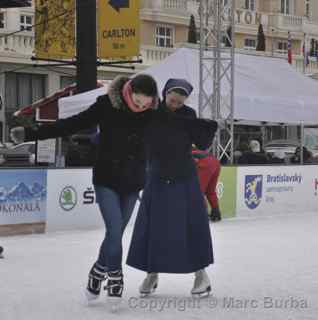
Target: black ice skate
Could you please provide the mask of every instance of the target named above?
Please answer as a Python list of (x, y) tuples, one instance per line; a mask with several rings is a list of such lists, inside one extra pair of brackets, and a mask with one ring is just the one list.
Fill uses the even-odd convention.
[(89, 301), (94, 300), (98, 298), (100, 294), (102, 282), (106, 279), (107, 275), (106, 268), (101, 266), (96, 263), (95, 263), (91, 269), (89, 273), (89, 277), (86, 292), (86, 296), (88, 300)]
[(109, 301), (111, 307), (111, 311), (116, 312), (118, 309), (121, 303), (123, 291), (124, 284), (123, 281), (123, 275), (122, 270), (117, 270), (115, 271), (109, 271), (108, 273), (108, 277), (106, 287), (105, 285), (104, 289), (107, 290), (108, 299), (108, 303)]
[(3, 247), (0, 246), (0, 259), (3, 258), (4, 258), (3, 253), (4, 250)]
[(108, 272), (108, 278), (106, 286), (105, 285), (104, 289), (107, 290), (108, 297), (120, 298), (122, 297), (123, 289), (123, 277), (122, 270), (115, 270), (117, 271), (112, 271)]

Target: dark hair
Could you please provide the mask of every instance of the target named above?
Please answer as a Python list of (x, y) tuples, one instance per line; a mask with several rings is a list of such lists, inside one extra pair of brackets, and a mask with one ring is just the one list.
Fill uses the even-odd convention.
[(131, 81), (131, 86), (133, 93), (139, 94), (143, 94), (150, 97), (154, 97), (158, 96), (158, 91), (156, 82), (152, 76), (145, 74), (141, 74), (134, 77)]
[(174, 92), (182, 96), (187, 97), (188, 97), (188, 94), (184, 89), (180, 88), (176, 88), (169, 90), (167, 93), (167, 94), (173, 92)]
[[(312, 153), (304, 146), (303, 147), (303, 157), (304, 161), (308, 160), (309, 159), (312, 157)], [(298, 151), (300, 154), (301, 148), (301, 147), (297, 147), (295, 150), (295, 155)]]

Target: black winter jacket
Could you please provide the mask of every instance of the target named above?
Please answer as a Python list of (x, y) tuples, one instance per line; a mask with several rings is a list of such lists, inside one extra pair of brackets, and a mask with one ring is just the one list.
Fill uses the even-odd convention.
[(76, 115), (66, 119), (59, 120), (52, 124), (40, 126), (36, 129), (26, 128), (26, 140), (46, 139), (56, 137), (71, 135), (78, 131), (98, 125), (100, 132), (100, 141), (97, 147), (97, 159), (93, 169), (93, 183), (97, 185), (108, 187), (120, 193), (127, 193), (141, 190), (144, 187), (145, 177), (144, 129), (154, 111), (150, 110), (136, 114), (129, 109), (124, 101), (121, 93), (123, 86), (129, 79), (125, 77), (119, 77), (114, 80), (110, 86), (108, 94), (98, 98), (96, 103), (86, 110)]
[(196, 174), (196, 168), (192, 156), (192, 144), (194, 144), (200, 149), (207, 149), (211, 144), (218, 124), (214, 121), (196, 118), (195, 111), (188, 106), (184, 106), (174, 112), (169, 111), (163, 102), (147, 128), (145, 134), (146, 150), (149, 163), (149, 168), (158, 176), (162, 179), (170, 182), (183, 180)]

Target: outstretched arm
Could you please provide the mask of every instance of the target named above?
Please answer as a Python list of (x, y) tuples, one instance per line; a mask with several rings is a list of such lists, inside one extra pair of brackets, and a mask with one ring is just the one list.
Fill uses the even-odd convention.
[[(14, 140), (25, 140), (23, 141), (41, 140), (58, 137), (62, 137), (66, 136), (71, 135), (81, 130), (85, 129), (90, 128), (99, 123), (100, 119), (106, 116), (105, 111), (108, 105), (103, 105), (100, 98), (96, 103), (95, 103), (88, 109), (78, 114), (68, 118), (59, 120), (54, 123), (42, 125), (35, 128), (24, 128), (24, 130), (21, 128), (12, 128), (11, 135)], [(18, 139), (14, 139), (17, 134), (20, 135)]]

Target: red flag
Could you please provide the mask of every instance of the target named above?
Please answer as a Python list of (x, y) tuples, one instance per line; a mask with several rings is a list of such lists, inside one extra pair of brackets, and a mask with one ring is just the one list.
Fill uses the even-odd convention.
[(291, 64), (292, 64), (292, 45), (290, 32), (288, 32), (288, 40), (287, 44), (288, 54), (288, 63)]

